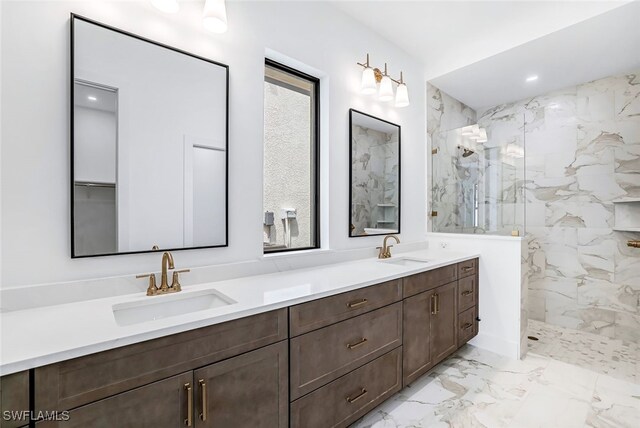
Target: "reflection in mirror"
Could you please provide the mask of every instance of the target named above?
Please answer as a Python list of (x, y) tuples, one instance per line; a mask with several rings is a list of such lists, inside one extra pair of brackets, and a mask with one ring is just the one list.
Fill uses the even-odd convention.
[(228, 67), (220, 64), (160, 45), (80, 17), (72, 16), (72, 92), (73, 100), (72, 123), (72, 257), (79, 257), (152, 251), (155, 245), (159, 250), (227, 246), (227, 96)]
[(350, 229), (349, 236), (354, 237), (400, 233), (400, 126), (352, 109), (350, 113)]

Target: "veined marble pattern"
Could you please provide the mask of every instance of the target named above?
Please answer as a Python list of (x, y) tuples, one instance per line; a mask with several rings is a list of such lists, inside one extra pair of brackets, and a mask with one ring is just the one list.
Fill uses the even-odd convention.
[(626, 240), (638, 239), (639, 234), (614, 232), (614, 199), (640, 196), (640, 116), (637, 110), (640, 97), (640, 73), (629, 73), (590, 82), (529, 99), (494, 107), (478, 115), (478, 122), (488, 129), (490, 138), (497, 133), (507, 138), (510, 133), (517, 139), (521, 132), (508, 124), (510, 119), (524, 116), (526, 145), (526, 232), (534, 237), (529, 245), (533, 263), (529, 290), (528, 309), (531, 318), (556, 325), (640, 343), (640, 252), (626, 248)]
[[(398, 205), (397, 183), (398, 179), (398, 133), (387, 133), (353, 124), (352, 134), (353, 138), (351, 147), (352, 153), (352, 209), (353, 217), (350, 222), (355, 227), (351, 235), (364, 235), (364, 228), (375, 227), (397, 229)], [(389, 220), (391, 223), (382, 223)]]
[(513, 360), (467, 345), (423, 377), (394, 396), (353, 425), (358, 428), (476, 427), (545, 428), (594, 427), (637, 427), (640, 422), (640, 385), (598, 373), (582, 367), (530, 352), (523, 360)]

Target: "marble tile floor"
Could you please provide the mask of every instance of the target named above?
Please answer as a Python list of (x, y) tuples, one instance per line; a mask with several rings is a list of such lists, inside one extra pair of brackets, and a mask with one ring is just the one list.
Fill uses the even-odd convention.
[[(513, 360), (467, 345), (419, 380), (394, 396), (352, 426), (359, 428), (476, 427), (530, 427), (553, 428), (590, 427), (602, 428), (617, 427), (640, 427), (640, 384), (594, 370), (582, 362), (569, 363), (548, 355), (538, 355), (532, 351), (522, 360)], [(541, 349), (545, 346), (552, 352), (557, 352), (543, 341)], [(560, 354), (568, 358), (569, 350)], [(580, 353), (583, 349), (575, 348), (575, 352)]]

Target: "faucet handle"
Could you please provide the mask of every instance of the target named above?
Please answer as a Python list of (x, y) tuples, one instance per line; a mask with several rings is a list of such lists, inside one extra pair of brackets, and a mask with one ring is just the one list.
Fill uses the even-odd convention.
[(146, 292), (147, 296), (152, 296), (156, 294), (158, 290), (156, 284), (156, 278), (154, 273), (150, 273), (148, 274), (144, 274), (136, 275), (136, 279), (143, 278), (149, 277), (148, 285), (149, 284)]
[(181, 273), (185, 273), (190, 272), (190, 269), (184, 269), (180, 270), (173, 271), (171, 288), (174, 288), (175, 291), (181, 291), (181, 285), (179, 281), (179, 274)]

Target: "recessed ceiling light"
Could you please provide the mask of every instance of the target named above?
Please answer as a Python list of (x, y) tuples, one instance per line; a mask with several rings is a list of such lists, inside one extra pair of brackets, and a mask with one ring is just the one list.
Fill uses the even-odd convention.
[(526, 78), (526, 82), (532, 82), (538, 80), (538, 76), (537, 75), (534, 75), (530, 76)]
[(95, 101), (93, 102), (97, 101), (97, 98), (94, 96), (87, 96), (87, 99), (90, 101)]

